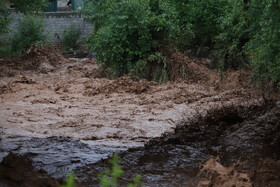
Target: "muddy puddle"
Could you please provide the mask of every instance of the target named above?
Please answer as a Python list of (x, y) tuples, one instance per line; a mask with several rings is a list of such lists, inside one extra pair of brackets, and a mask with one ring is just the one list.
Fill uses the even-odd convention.
[(46, 49), (34, 46), (26, 54), (16, 59), (5, 59), (0, 62), (0, 185), (17, 186), (56, 186), (63, 181), (64, 176), (74, 169), (79, 186), (94, 186), (98, 184), (97, 174), (108, 167), (107, 158), (114, 153), (118, 153), (124, 160), (121, 164), (126, 174), (121, 181), (121, 186), (138, 173), (142, 175), (145, 186), (218, 186), (218, 183), (229, 184), (235, 181), (248, 185), (265, 186), (261, 184), (279, 184), (279, 130), (279, 108), (273, 104), (265, 104), (259, 93), (248, 83), (250, 72), (243, 70), (229, 73), (223, 82), (219, 81), (219, 74), (214, 70), (210, 70), (196, 60), (190, 59), (182, 55), (174, 55), (171, 59), (185, 63), (191, 76), (186, 80), (179, 80), (160, 85), (156, 83), (143, 80), (136, 82), (125, 76), (115, 80), (109, 80), (105, 72), (101, 70), (93, 58), (76, 59), (63, 57), (56, 49)]

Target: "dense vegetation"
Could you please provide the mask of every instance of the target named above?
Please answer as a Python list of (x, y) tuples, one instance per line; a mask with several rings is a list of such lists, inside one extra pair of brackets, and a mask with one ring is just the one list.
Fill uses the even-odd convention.
[(9, 30), (8, 26), (9, 22), (9, 19), (7, 18), (9, 14), (9, 12), (5, 6), (5, 1), (0, 1), (0, 34), (3, 34), (8, 32)]
[(87, 38), (87, 47), (97, 53), (97, 59), (106, 67), (110, 67), (116, 76), (120, 76), (124, 74), (130, 74), (134, 79), (146, 78), (151, 80), (164, 81), (168, 79), (168, 70), (166, 64), (166, 57), (163, 49), (170, 48), (177, 48), (183, 52), (190, 49), (194, 55), (202, 55), (213, 59), (215, 67), (222, 71), (231, 68), (252, 68), (254, 71), (254, 77), (259, 83), (269, 81), (279, 86), (280, 78), (280, 63), (279, 59), (280, 31), (280, 5), (279, 1), (273, 0), (266, 0), (262, 1), (252, 0), (203, 0), (199, 1), (193, 0), (151, 0), (147, 1), (143, 0), (86, 0), (83, 9), (84, 16), (96, 23), (95, 31)]
[[(88, 47), (97, 53), (97, 58), (105, 67), (109, 67), (113, 70), (114, 76), (120, 76), (127, 73), (136, 79), (142, 78), (153, 79), (158, 79), (155, 77), (162, 77), (163, 80), (166, 72), (161, 68), (165, 66), (165, 59), (158, 49), (166, 42), (164, 38), (168, 39), (168, 35), (170, 28), (170, 16), (172, 16), (172, 12), (166, 14), (169, 9), (167, 9), (168, 3), (154, 4), (150, 3), (153, 1), (138, 1), (134, 0), (130, 1), (117, 1), (113, 0), (97, 1), (90, 1), (85, 1), (85, 5), (83, 8), (83, 12), (86, 17), (96, 22), (95, 30), (87, 39), (87, 43)], [(158, 63), (153, 72), (151, 72), (151, 67), (150, 63)]]
[[(243, 68), (250, 68), (254, 70), (253, 80), (259, 83), (265, 83), (269, 82), (280, 87), (280, 2), (275, 0), (203, 0), (199, 1), (193, 0), (101, 0), (85, 0), (81, 13), (96, 24), (93, 33), (85, 39), (88, 48), (97, 54), (96, 58), (105, 68), (110, 67), (112, 71), (112, 77), (117, 77), (127, 74), (137, 80), (144, 78), (161, 82), (167, 81), (170, 77), (169, 67), (166, 50), (177, 49), (183, 52), (191, 51), (193, 55), (207, 57), (213, 60), (213, 66), (224, 72), (228, 68), (238, 69)], [(31, 14), (39, 11), (47, 4), (47, 0), (38, 0), (34, 1), (26, 0), (12, 0), (16, 6), (16, 11), (26, 14)], [(18, 44), (13, 47), (12, 42), (8, 44), (2, 39), (0, 52), (7, 54), (3, 47), (14, 50), (19, 47), (18, 51), (10, 54), (17, 54), (25, 50), (30, 43), (42, 43), (44, 36), (40, 34), (24, 41), (28, 44)], [(30, 23), (38, 23), (35, 18), (21, 22), (29, 27), (21, 31), (11, 39), (15, 44), (29, 34), (36, 30), (41, 32), (43, 28)], [(0, 1), (0, 31), (1, 35), (9, 32), (9, 21), (8, 17), (9, 13), (5, 7), (5, 2)], [(74, 48), (76, 42), (71, 39), (71, 32), (65, 32), (69, 39), (64, 43), (72, 43)]]

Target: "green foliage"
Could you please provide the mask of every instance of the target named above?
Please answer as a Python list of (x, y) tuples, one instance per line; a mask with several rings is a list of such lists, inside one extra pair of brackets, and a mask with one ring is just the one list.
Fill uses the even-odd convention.
[(8, 32), (9, 30), (8, 26), (9, 24), (10, 19), (8, 18), (9, 14), (9, 12), (6, 7), (5, 1), (0, 1), (0, 34), (4, 34)]
[(63, 36), (62, 43), (63, 45), (65, 50), (72, 50), (77, 48), (78, 46), (78, 42), (81, 32), (80, 27), (76, 27), (76, 25), (72, 22), (69, 28), (63, 31)]
[(44, 24), (44, 20), (41, 18), (29, 15), (19, 20), (18, 31), (12, 36), (10, 46), (11, 44), (11, 52), (13, 56), (19, 55), (25, 51), (29, 49), (32, 44), (41, 45), (43, 45), (47, 36), (44, 33), (44, 28), (45, 30)]
[(18, 12), (20, 12), (26, 14), (31, 14), (36, 13), (42, 11), (42, 8), (48, 6), (49, 3), (48, 0), (8, 0), (12, 3), (14, 3), (16, 8), (14, 9)]
[(168, 75), (166, 70), (167, 66), (167, 62), (165, 57), (160, 52), (156, 52), (156, 53), (149, 55), (148, 59), (147, 60), (151, 65), (152, 70), (151, 73), (151, 80), (156, 81), (160, 83), (164, 83), (168, 81)]
[[(89, 19), (96, 22), (95, 30), (87, 39), (87, 47), (91, 50), (97, 53), (96, 59), (106, 67), (110, 67), (116, 78), (125, 74), (129, 74), (136, 79), (146, 78), (149, 77), (149, 72), (146, 66), (151, 64), (143, 61), (146, 61), (149, 55), (158, 51), (160, 46), (164, 43), (167, 38), (167, 34), (169, 30), (170, 23), (167, 19), (169, 15), (167, 13), (163, 13), (164, 8), (166, 8), (166, 3), (158, 3), (156, 6), (157, 11), (152, 7), (151, 9), (149, 1), (137, 0), (120, 0), (116, 1), (110, 0), (99, 1), (87, 0), (84, 4), (83, 14)], [(141, 63), (145, 67), (141, 68)]]
[(279, 1), (271, 0), (257, 1), (259, 0), (233, 0), (229, 1), (221, 0), (212, 0), (198, 1), (192, 0), (176, 1), (172, 1), (175, 6), (179, 16), (176, 20), (178, 26), (173, 35), (174, 41), (181, 50), (192, 49), (198, 53), (202, 48), (207, 49), (216, 63), (216, 67), (222, 72), (229, 68), (237, 69), (251, 66), (254, 70), (254, 78), (260, 82), (267, 82), (271, 81), (278, 85), (280, 81), (280, 38), (280, 14)]
[(69, 173), (66, 179), (66, 184), (65, 184), (59, 187), (75, 187), (76, 186), (75, 183), (75, 177), (73, 172), (70, 172), (70, 175)]
[[(112, 166), (112, 168), (108, 169), (103, 173), (101, 173), (99, 174), (100, 184), (101, 187), (117, 187), (118, 183), (118, 180), (123, 174), (124, 173), (122, 169), (118, 164), (121, 160), (117, 154), (113, 154), (112, 159), (109, 160), (109, 162)], [(133, 180), (133, 183), (128, 184), (127, 187), (134, 187), (143, 186), (143, 182), (141, 182), (141, 175), (136, 175)]]
[[(8, 2), (14, 3), (15, 5), (15, 10), (18, 12), (26, 14), (41, 12), (42, 8), (48, 5), (48, 0), (11, 0)], [(8, 17), (10, 13), (11, 12), (7, 9), (7, 5), (5, 0), (1, 0), (0, 3), (0, 34), (7, 33), (8, 33), (9, 29), (8, 25), (9, 25), (10, 20)]]
[(255, 27), (252, 38), (248, 44), (249, 53), (251, 60), (252, 66), (254, 70), (254, 78), (260, 82), (265, 82), (265, 84), (270, 81), (280, 86), (280, 4), (278, 1), (270, 0), (260, 1), (252, 0), (250, 6), (256, 11), (253, 13), (256, 13), (254, 19), (255, 23), (254, 27)]
[(133, 183), (130, 183), (126, 186), (129, 187), (133, 187), (144, 186), (144, 184), (141, 180), (141, 175), (137, 174), (133, 179)]
[[(0, 58), (7, 56), (14, 55), (18, 55), (28, 48), (32, 43), (37, 44), (41, 44), (45, 37), (42, 33), (43, 29), (43, 23), (41, 19), (37, 21), (37, 19), (32, 17), (32, 15), (20, 20), (19, 29), (21, 30), (15, 34), (10, 40), (12, 41), (7, 43), (7, 38), (0, 38)], [(39, 12), (43, 7), (48, 5), (48, 0), (11, 0), (8, 2), (15, 3), (15, 11), (26, 14), (31, 14)], [(6, 34), (10, 31), (9, 27), (10, 19), (8, 16), (10, 15), (10, 11), (7, 9), (7, 5), (5, 0), (0, 0), (0, 34)]]
[(115, 154), (111, 157), (113, 158), (109, 160), (109, 162), (112, 166), (112, 168), (111, 169), (107, 169), (104, 173), (99, 174), (100, 182), (100, 186), (103, 187), (111, 187), (109, 186), (116, 187), (117, 185), (117, 180), (122, 176), (123, 172), (122, 168), (118, 165), (118, 161), (119, 162), (122, 160), (117, 156), (119, 155)]
[(120, 76), (124, 74), (128, 74), (134, 79), (138, 80), (144, 78), (161, 82), (168, 80), (168, 69), (163, 61), (159, 58), (152, 60), (153, 55), (159, 53), (161, 48), (165, 47), (174, 47), (178, 48), (182, 51), (190, 50), (196, 55), (206, 55), (214, 60), (214, 65), (222, 72), (229, 68), (235, 69), (252, 67), (254, 70), (254, 79), (263, 82), (271, 81), (274, 83), (280, 85), (280, 50), (280, 15), (279, 1), (273, 0), (266, 0), (262, 1), (254, 0), (203, 0), (199, 1), (193, 0), (150, 0), (146, 1), (142, 0), (105, 0), (101, 1), (95, 0), (86, 0), (84, 5), (83, 12), (84, 16), (96, 23), (95, 31), (87, 38), (88, 48), (97, 53), (97, 60), (105, 66), (111, 68), (115, 76)]
[[(8, 18), (9, 14), (9, 12), (6, 7), (5, 1), (0, 1), (0, 35), (2, 36), (8, 33), (10, 29), (9, 29), (8, 25), (9, 26), (10, 19)], [(0, 58), (1, 58), (9, 54), (10, 50), (8, 43), (6, 38), (0, 38)]]
[(214, 48), (213, 55), (217, 63), (217, 67), (222, 71), (231, 68), (236, 69), (244, 67), (248, 64), (248, 61), (245, 54), (244, 47), (249, 40), (250, 32), (249, 21), (247, 18), (248, 11), (245, 10), (246, 6), (243, 1), (236, 0), (232, 0), (224, 7), (225, 13), (220, 19), (220, 24), (218, 28), (220, 32), (215, 38), (215, 44)]
[(218, 28), (220, 22), (219, 18), (224, 15), (224, 5), (227, 0), (199, 0), (201, 1), (193, 0), (185, 0), (179, 1), (175, 0), (171, 0), (176, 9), (178, 15), (173, 22), (176, 22), (177, 26), (176, 30), (174, 30), (174, 35), (176, 44), (181, 50), (192, 49), (198, 53), (204, 48), (208, 49), (213, 47), (214, 43), (213, 39), (219, 32)]
[(133, 80), (137, 80), (137, 81), (144, 78), (144, 79), (148, 79), (150, 77), (148, 77), (150, 70), (150, 68), (145, 60), (138, 60), (133, 66), (129, 68), (129, 72), (128, 74)]
[[(104, 173), (100, 173), (99, 175), (100, 185), (102, 187), (117, 187), (118, 185), (118, 179), (120, 179), (124, 172), (119, 164), (121, 161), (120, 157), (116, 154), (113, 154), (111, 160), (110, 158), (109, 163), (113, 166), (109, 169), (107, 169)], [(73, 172), (72, 172), (67, 176), (66, 180), (66, 184), (65, 184), (59, 187), (75, 187), (75, 177)], [(141, 175), (137, 174), (133, 179), (133, 183), (130, 183), (126, 186), (129, 187), (139, 187), (144, 185), (144, 184), (141, 180)]]
[(132, 62), (134, 58), (138, 60), (145, 53), (150, 49), (151, 34), (149, 32), (148, 23), (149, 19), (148, 4), (144, 2), (143, 3), (135, 0), (130, 1), (126, 0), (121, 0), (120, 2), (116, 2), (108, 0), (98, 2), (98, 6), (102, 8), (106, 7), (105, 12), (106, 16), (101, 14), (99, 17), (103, 22), (102, 26), (98, 26), (99, 21), (97, 23), (97, 27), (100, 27), (97, 31), (88, 38), (88, 47), (97, 53), (97, 59), (101, 62), (107, 67), (111, 67), (116, 76), (120, 76), (128, 73), (128, 64)]
[(280, 8), (278, 1), (272, 0), (259, 1), (255, 0), (246, 1), (232, 0), (227, 5), (225, 8), (225, 14), (220, 18), (221, 22), (219, 27), (220, 33), (216, 38), (215, 53), (215, 57), (219, 63), (218, 64), (219, 69), (224, 70), (228, 68), (252, 67), (254, 71), (254, 80), (265, 84), (271, 81), (276, 84), (279, 84), (280, 80), (280, 27)]
[[(0, 35), (2, 36), (6, 35), (9, 31), (9, 25), (10, 19), (8, 17), (10, 13), (8, 10), (6, 6), (5, 1), (0, 1)], [(0, 58), (1, 58), (5, 56), (10, 53), (10, 49), (6, 38), (0, 38)]]

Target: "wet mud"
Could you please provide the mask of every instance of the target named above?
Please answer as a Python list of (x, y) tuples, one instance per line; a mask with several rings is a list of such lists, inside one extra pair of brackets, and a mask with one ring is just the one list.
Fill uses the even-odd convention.
[[(78, 184), (82, 186), (97, 184), (97, 173), (103, 171), (108, 165), (106, 159), (114, 152), (119, 153), (124, 160), (122, 164), (126, 172), (122, 184), (128, 181), (135, 173), (140, 173), (148, 186), (173, 186), (205, 184), (214, 184), (214, 179), (224, 178), (228, 180), (236, 176), (241, 176), (243, 171), (251, 172), (255, 169), (253, 174), (248, 175), (250, 184), (254, 182), (260, 184), (269, 181), (278, 181), (277, 175), (272, 174), (278, 172), (279, 160), (279, 108), (273, 105), (265, 105), (260, 93), (253, 88), (247, 81), (250, 75), (249, 71), (243, 71), (228, 72), (224, 81), (220, 81), (218, 73), (214, 70), (208, 69), (198, 59), (191, 59), (181, 54), (172, 54), (168, 60), (183, 63), (189, 75), (184, 81), (175, 76), (178, 68), (174, 67), (174, 81), (162, 85), (144, 80), (136, 82), (125, 76), (115, 80), (106, 79), (108, 72), (103, 72), (92, 58), (77, 59), (64, 57), (54, 48), (45, 49), (33, 45), (28, 52), (22, 56), (15, 59), (0, 59), (0, 162), (0, 184), (38, 186), (33, 180), (21, 180), (17, 176), (30, 173), (37, 176), (36, 181), (50, 180), (50, 186), (56, 186), (56, 182), (61, 183), (63, 178), (69, 171), (74, 170), (77, 177)], [(23, 166), (15, 167), (11, 160), (23, 160)], [(229, 173), (220, 173), (213, 165), (218, 166)], [(239, 162), (248, 161), (247, 163), (239, 166), (234, 165)], [(220, 159), (210, 159), (211, 155)], [(212, 166), (202, 168), (203, 164)], [(268, 176), (262, 179), (258, 176)], [(204, 176), (205, 171), (210, 174)], [(266, 169), (270, 167), (275, 170)]]
[[(179, 125), (176, 129), (174, 133), (169, 133), (156, 140), (149, 142), (144, 148), (132, 149), (119, 155), (123, 158), (121, 165), (125, 172), (124, 176), (119, 184), (127, 184), (137, 174), (141, 174), (146, 186), (253, 186), (280, 186), (280, 149), (280, 108), (273, 106), (253, 106), (249, 108), (238, 107), (236, 108), (231, 107), (218, 110), (209, 111), (208, 115), (204, 116), (198, 116)], [(77, 175), (84, 173), (90, 173), (90, 179), (81, 185), (98, 184), (98, 173), (103, 171), (111, 166), (106, 160), (93, 165), (86, 170), (85, 169), (77, 170)]]

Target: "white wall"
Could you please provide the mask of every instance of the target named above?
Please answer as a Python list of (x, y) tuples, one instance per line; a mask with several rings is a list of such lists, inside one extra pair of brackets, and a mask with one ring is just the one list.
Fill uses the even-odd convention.
[(67, 4), (69, 0), (58, 0), (57, 2), (57, 6), (60, 7), (67, 7)]
[[(79, 14), (75, 12), (53, 12), (51, 13), (44, 13), (40, 14), (43, 15), (45, 22), (45, 29), (46, 33), (48, 36), (48, 40), (54, 43), (59, 43), (63, 37), (63, 31), (68, 29), (70, 27), (71, 23), (73, 23), (80, 29), (81, 33), (80, 39), (85, 36), (89, 34), (93, 31), (94, 26), (95, 25), (87, 21)], [(10, 36), (15, 32), (17, 31), (18, 24), (18, 20), (24, 15), (20, 14), (16, 14), (14, 13), (9, 17), (11, 18), (11, 22), (9, 26), (12, 30), (9, 34)]]

